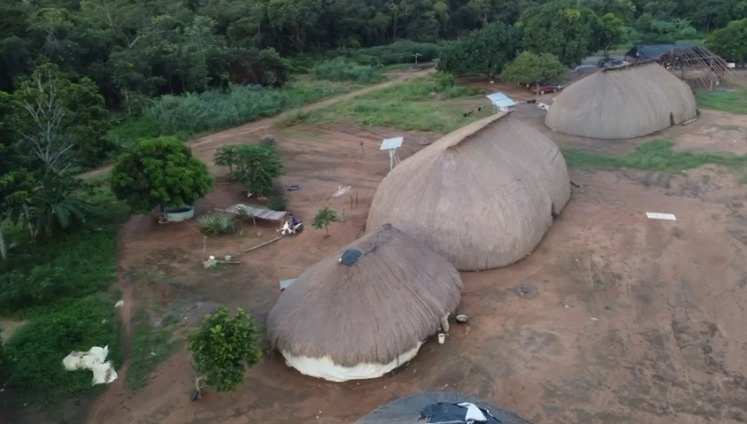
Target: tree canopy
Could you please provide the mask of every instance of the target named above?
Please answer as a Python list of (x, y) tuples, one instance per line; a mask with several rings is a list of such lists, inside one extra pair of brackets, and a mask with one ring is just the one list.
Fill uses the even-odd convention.
[(747, 60), (747, 18), (730, 22), (725, 28), (716, 30), (710, 34), (706, 41), (706, 46), (715, 53), (720, 55), (729, 60), (742, 62)]
[(262, 359), (262, 351), (259, 345), (261, 332), (250, 315), (240, 308), (233, 316), (225, 306), (220, 308), (205, 318), (202, 323), (187, 339), (188, 347), (191, 352), (196, 370), (209, 386), (220, 392), (232, 392), (244, 379), (245, 372)]
[(564, 79), (567, 69), (554, 55), (547, 53), (538, 54), (530, 52), (522, 52), (517, 58), (508, 64), (503, 70), (500, 77), (504, 81), (525, 84), (533, 84), (544, 81), (558, 82)]
[(192, 156), (191, 152), (179, 139), (171, 137), (161, 137), (141, 140), (130, 152), (123, 154), (117, 161), (111, 173), (111, 187), (114, 194), (129, 205), (134, 213), (147, 213), (157, 206), (163, 210), (166, 206), (175, 207), (190, 205), (208, 193), (212, 186), (212, 182), (205, 164)]
[(273, 187), (275, 180), (282, 174), (283, 166), (280, 154), (275, 145), (264, 143), (246, 143), (246, 144), (223, 146), (215, 153), (215, 163), (220, 166), (226, 166), (229, 170), (228, 176), (234, 181), (248, 188), (251, 192), (261, 196), (266, 195)]

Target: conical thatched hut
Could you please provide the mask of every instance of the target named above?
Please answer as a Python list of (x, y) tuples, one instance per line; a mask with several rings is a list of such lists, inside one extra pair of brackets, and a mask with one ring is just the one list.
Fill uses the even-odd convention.
[(697, 115), (696, 102), (690, 87), (654, 61), (646, 63), (603, 69), (571, 85), (558, 95), (547, 113), (545, 123), (552, 130), (583, 137), (602, 139), (627, 139), (647, 135), (690, 120)]
[(326, 258), (306, 270), (283, 293), (269, 314), (267, 326), (271, 343), (281, 351), (288, 364), (304, 374), (332, 381), (376, 378), (407, 362), (416, 355), (423, 341), (437, 332), (444, 317), (454, 312), (459, 303), (462, 284), (457, 270), (443, 258), (429, 249), (422, 243), (388, 225), (357, 240), (343, 250), (342, 254)]
[(463, 271), (483, 270), (508, 265), (530, 254), (552, 224), (554, 214), (562, 211), (570, 196), (570, 182), (564, 158), (555, 144), (540, 132), (509, 116), (510, 112), (482, 119), (450, 134), (412, 156), (393, 169), (382, 181), (374, 197), (366, 226), (373, 231), (385, 223), (391, 223), (406, 233), (419, 239)]

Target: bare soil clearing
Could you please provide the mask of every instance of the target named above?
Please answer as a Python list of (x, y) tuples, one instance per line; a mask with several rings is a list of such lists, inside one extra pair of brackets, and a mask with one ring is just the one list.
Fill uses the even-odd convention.
[[(159, 368), (148, 387), (137, 393), (128, 392), (118, 380), (97, 402), (89, 417), (88, 423), (142, 424), (302, 422), (348, 424), (386, 401), (423, 391), (458, 390), (514, 411), (535, 423), (747, 423), (747, 363), (743, 360), (747, 347), (747, 336), (742, 329), (747, 285), (745, 188), (735, 176), (719, 168), (706, 167), (678, 176), (626, 170), (572, 170), (572, 180), (579, 185), (565, 211), (533, 254), (516, 264), (500, 270), (463, 274), (465, 289), (460, 311), (472, 317), (469, 326), (454, 325), (445, 345), (428, 343), (407, 367), (378, 380), (336, 384), (308, 378), (285, 366), (280, 356), (270, 356), (251, 371), (246, 383), (233, 395), (219, 395), (209, 391), (199, 402), (189, 402), (192, 380), (188, 354), (182, 349)], [(257, 123), (198, 140), (191, 145), (198, 156), (211, 164), (212, 152), (223, 143), (247, 141), (270, 133), (278, 140), (288, 171), (283, 184), (300, 184), (301, 190), (287, 193), (291, 209), (307, 222), (339, 186), (353, 186), (348, 195), (331, 201), (338, 212), (345, 208), (344, 220), (331, 225), (329, 239), (313, 228), (238, 258), (242, 264), (209, 271), (201, 267), (203, 238), (191, 223), (160, 225), (143, 216), (133, 217), (121, 234), (122, 282), (130, 309), (145, 305), (179, 317), (185, 330), (219, 303), (250, 309), (262, 321), (278, 296), (278, 278), (294, 278), (305, 268), (360, 236), (377, 182), (388, 172), (388, 156), (377, 150), (382, 137), (403, 134), (406, 138), (402, 160), (439, 135), (337, 125), (276, 130), (267, 123)], [(678, 149), (744, 153), (735, 137), (745, 123), (743, 117), (708, 111), (695, 123), (666, 132)], [(275, 236), (275, 225), (246, 225), (242, 236), (207, 239), (207, 254), (233, 254)], [(559, 145), (606, 154), (623, 154), (642, 141), (619, 142), (575, 139), (549, 132)], [(243, 201), (237, 187), (220, 183), (214, 192), (198, 204), (198, 214)], [(515, 115), (542, 129), (543, 112), (532, 105), (520, 105)], [(675, 213), (677, 222), (648, 220), (645, 211)], [(520, 296), (514, 287), (529, 283), (537, 290), (534, 296)], [(350, 195), (358, 194), (358, 205), (350, 209)]]

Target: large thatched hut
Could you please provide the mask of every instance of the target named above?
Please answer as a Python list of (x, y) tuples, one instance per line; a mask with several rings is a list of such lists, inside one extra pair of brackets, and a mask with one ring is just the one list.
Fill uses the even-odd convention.
[(690, 87), (656, 62), (643, 63), (603, 69), (571, 85), (558, 95), (547, 113), (545, 123), (552, 130), (576, 136), (601, 139), (627, 139), (647, 135), (690, 120), (697, 115), (696, 101)]
[(510, 111), (480, 120), (449, 134), (402, 162), (383, 179), (374, 197), (366, 227), (373, 231), (386, 223), (391, 223), (406, 233), (421, 240), (461, 270), (467, 271), (482, 270), (508, 265), (530, 254), (552, 224), (553, 216), (564, 208), (570, 196), (570, 182), (564, 158), (556, 145), (539, 131), (510, 116)]
[(332, 381), (376, 378), (407, 362), (415, 356), (424, 340), (437, 332), (444, 317), (454, 312), (459, 303), (462, 284), (458, 272), (450, 263), (418, 241), (406, 235), (389, 224), (351, 243), (340, 254), (325, 258), (303, 272), (290, 287), (286, 288), (269, 314), (267, 326), (271, 343), (281, 351), (288, 364), (304, 374)]

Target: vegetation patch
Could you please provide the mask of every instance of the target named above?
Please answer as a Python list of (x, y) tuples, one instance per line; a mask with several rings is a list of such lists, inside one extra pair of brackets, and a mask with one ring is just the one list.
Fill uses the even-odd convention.
[(409, 40), (399, 40), (390, 44), (359, 49), (348, 53), (348, 56), (357, 62), (366, 65), (387, 66), (403, 64), (412, 64), (430, 62), (438, 58), (440, 51), (439, 45), (433, 43), (417, 42)]
[(702, 153), (686, 151), (676, 152), (672, 150), (673, 142), (669, 140), (653, 140), (636, 147), (634, 151), (620, 157), (597, 156), (562, 148), (568, 166), (594, 168), (592, 167), (611, 168), (622, 167), (650, 171), (677, 173), (709, 164), (718, 165), (734, 168), (741, 168), (747, 165), (747, 156), (737, 155), (727, 155), (712, 153)]
[(133, 390), (139, 390), (147, 386), (151, 374), (161, 362), (165, 360), (171, 354), (176, 343), (172, 335), (173, 326), (177, 321), (175, 317), (169, 316), (163, 319), (158, 326), (152, 324), (148, 313), (144, 310), (139, 310), (136, 316), (137, 320), (129, 356), (130, 362), (126, 378), (127, 387)]
[(747, 114), (747, 88), (741, 88), (736, 90), (724, 91), (696, 92), (695, 95), (697, 102), (700, 107), (724, 111), (736, 114)]
[(22, 390), (45, 391), (62, 394), (79, 393), (91, 389), (92, 375), (90, 371), (66, 371), (60, 361), (72, 351), (86, 351), (95, 346), (109, 346), (109, 360), (113, 360), (115, 367), (122, 364), (121, 327), (114, 305), (115, 299), (100, 293), (78, 299), (69, 299), (37, 312), (36, 316), (26, 325), (17, 331), (5, 344), (6, 355), (11, 364), (7, 383), (10, 387)]
[(228, 235), (236, 233), (237, 227), (235, 219), (231, 216), (218, 213), (210, 213), (199, 218), (198, 222), (201, 232), (205, 234), (218, 236), (223, 235)]
[(211, 90), (198, 94), (166, 95), (152, 101), (150, 106), (143, 115), (123, 117), (116, 120), (104, 139), (115, 146), (112, 157), (134, 146), (139, 139), (163, 136), (172, 136), (185, 140), (199, 133), (218, 130), (248, 123), (262, 118), (274, 116), (282, 112), (337, 95), (353, 91), (362, 87), (361, 81), (344, 80), (340, 81), (321, 80), (306, 76), (298, 77), (281, 88), (273, 88), (254, 85), (230, 85), (228, 90)]
[(480, 91), (454, 85), (453, 77), (447, 74), (434, 77), (419, 78), (407, 83), (379, 90), (345, 101), (340, 102), (312, 113), (306, 118), (305, 122), (314, 124), (351, 122), (358, 125), (388, 127), (403, 130), (439, 132), (446, 133), (472, 122), (476, 116), (464, 117), (465, 105), (446, 101), (453, 98), (476, 99)]
[(322, 62), (316, 65), (313, 69), (313, 73), (315, 77), (322, 80), (339, 81), (349, 81), (361, 83), (370, 83), (380, 81), (384, 78), (382, 74), (371, 65), (360, 65), (344, 58), (339, 57), (334, 59)]

